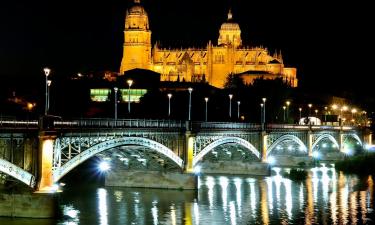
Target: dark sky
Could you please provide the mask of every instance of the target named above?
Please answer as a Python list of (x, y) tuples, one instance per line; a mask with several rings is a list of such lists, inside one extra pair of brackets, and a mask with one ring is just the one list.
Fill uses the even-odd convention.
[[(374, 75), (373, 63), (374, 47), (373, 21), (375, 20), (370, 4), (359, 1), (332, 1), (324, 0), (308, 1), (214, 0), (144, 0), (142, 3), (149, 15), (153, 43), (158, 39), (165, 46), (205, 46), (208, 40), (217, 42), (219, 26), (226, 20), (228, 9), (231, 5), (235, 20), (240, 24), (243, 42), (252, 46), (262, 45), (272, 50), (282, 50), (285, 64), (298, 68), (298, 76), (302, 85), (327, 89), (334, 86), (346, 89), (354, 87), (359, 90), (364, 87), (371, 88), (370, 78)], [(80, 72), (86, 73), (92, 71), (110, 70), (118, 71), (122, 54), (123, 31), (125, 11), (132, 1), (127, 0), (117, 1), (112, 0), (100, 1), (27, 1), (5, 1), (0, 4), (0, 76), (18, 78), (42, 76), (42, 67), (47, 66), (52, 68), (55, 74), (68, 75)]]

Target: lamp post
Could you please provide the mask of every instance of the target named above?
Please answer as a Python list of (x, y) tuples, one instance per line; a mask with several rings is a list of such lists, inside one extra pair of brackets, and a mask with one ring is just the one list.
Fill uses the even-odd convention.
[(172, 95), (173, 94), (169, 93), (167, 94), (168, 98), (168, 117), (170, 117), (171, 110), (170, 107), (170, 102)]
[(325, 111), (324, 116), (324, 121), (326, 125), (327, 123), (327, 117), (326, 119), (328, 107), (326, 105), (324, 108)]
[(128, 81), (127, 79), (128, 87), (128, 112), (130, 115), (131, 111), (130, 98), (130, 90), (133, 83), (133, 80), (129, 79)]
[(191, 95), (193, 90), (194, 89), (190, 87), (189, 89), (188, 87), (189, 95), (189, 106), (188, 119), (190, 122), (191, 118)]
[(299, 120), (301, 120), (302, 116), (301, 117), (302, 113), (301, 115), (302, 109), (300, 106), (299, 111)]
[(52, 83), (52, 80), (47, 80), (47, 88), (48, 86), (47, 93), (47, 114), (49, 113), (50, 103), (50, 87)]
[(116, 87), (114, 87), (114, 119), (117, 120), (117, 96), (118, 88)]
[(354, 115), (357, 111), (354, 107), (351, 111), (352, 115), (351, 121), (352, 120), (354, 126), (355, 119), (354, 121)]
[(286, 117), (285, 113), (286, 109), (286, 106), (283, 106), (283, 121), (285, 124)]
[(308, 118), (309, 117), (311, 116), (311, 112), (312, 104), (308, 104), (309, 110)]
[(315, 117), (317, 117), (318, 109), (315, 109)]
[(240, 116), (240, 101), (237, 101), (237, 107), (238, 105), (237, 110), (238, 113), (237, 114), (239, 120)]
[(51, 70), (50, 69), (46, 67), (47, 68), (42, 69), (44, 70), (45, 78), (45, 115), (49, 114), (48, 113), (48, 77), (50, 73)]
[(266, 107), (266, 100), (267, 100), (264, 96), (262, 99), (264, 107), (263, 108), (263, 123), (266, 123), (266, 113), (265, 115)]
[(261, 124), (263, 124), (263, 109), (264, 105), (262, 102), (260, 105), (261, 109), (260, 114)]
[(291, 102), (290, 101), (286, 101), (286, 120), (289, 121), (289, 106)]
[(208, 115), (208, 106), (207, 108), (209, 98), (207, 97), (203, 98), (205, 99), (205, 120), (207, 123), (208, 119), (207, 117), (208, 117), (207, 113)]
[(233, 95), (231, 94), (227, 95), (229, 96), (229, 117), (231, 120), (231, 101), (233, 97)]

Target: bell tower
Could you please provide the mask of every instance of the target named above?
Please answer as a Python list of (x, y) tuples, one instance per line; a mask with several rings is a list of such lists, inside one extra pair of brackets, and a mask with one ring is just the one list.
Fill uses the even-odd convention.
[(134, 0), (134, 4), (131, 8), (126, 11), (125, 25), (124, 34), (123, 55), (120, 70), (120, 74), (123, 74), (125, 71), (137, 68), (144, 69), (151, 69), (151, 32), (149, 28), (149, 24), (148, 17), (147, 13), (141, 5), (139, 0)]

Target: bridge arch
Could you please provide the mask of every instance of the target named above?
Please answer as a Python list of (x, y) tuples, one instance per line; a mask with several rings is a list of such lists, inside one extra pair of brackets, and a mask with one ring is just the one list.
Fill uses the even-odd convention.
[(347, 137), (351, 137), (357, 141), (362, 147), (363, 145), (363, 144), (361, 140), (358, 135), (354, 133), (355, 134), (351, 133), (350, 134), (346, 134)]
[(0, 172), (2, 172), (24, 183), (29, 186), (29, 187), (34, 188), (35, 184), (35, 178), (33, 175), (19, 167), (5, 160), (1, 159), (0, 160)]
[(235, 143), (240, 145), (244, 147), (250, 151), (252, 153), (259, 159), (260, 159), (260, 154), (258, 150), (249, 142), (241, 138), (237, 137), (226, 137), (217, 140), (213, 142), (208, 145), (194, 157), (193, 162), (193, 167), (207, 154), (211, 151), (216, 147), (223, 144), (231, 143)]
[(278, 144), (286, 140), (291, 140), (298, 144), (298, 145), (303, 148), (301, 150), (307, 153), (307, 149), (305, 144), (296, 136), (288, 134), (287, 135), (283, 135), (280, 137), (275, 141), (271, 144), (267, 150), (267, 156), (275, 149)]
[(333, 144), (338, 148), (336, 149), (339, 149), (339, 145), (337, 141), (332, 135), (328, 134), (322, 134), (324, 135), (320, 135), (315, 141), (312, 146), (312, 150), (313, 152), (315, 148), (320, 141), (326, 138), (328, 138), (331, 142), (332, 140)]
[(59, 168), (56, 168), (53, 172), (54, 181), (58, 181), (60, 179), (70, 171), (83, 162), (88, 159), (101, 152), (117, 147), (127, 145), (138, 145), (150, 148), (165, 156), (170, 159), (175, 163), (181, 168), (183, 168), (183, 160), (167, 147), (155, 141), (151, 140), (147, 138), (139, 137), (122, 137), (102, 142), (91, 147), (82, 152), (67, 162)]

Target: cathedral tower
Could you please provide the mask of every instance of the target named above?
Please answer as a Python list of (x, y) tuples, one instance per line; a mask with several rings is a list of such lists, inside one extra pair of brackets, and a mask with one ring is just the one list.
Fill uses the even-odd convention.
[(146, 69), (151, 69), (151, 32), (149, 28), (149, 24), (147, 12), (144, 9), (140, 4), (140, 0), (134, 0), (134, 4), (126, 13), (124, 34), (123, 57), (121, 63), (120, 72), (122, 75), (125, 71), (137, 68)]
[(227, 21), (221, 25), (221, 27), (219, 33), (218, 45), (233, 45), (235, 49), (236, 48), (242, 45), (241, 35), (241, 31), (238, 23), (233, 22), (233, 20), (231, 10), (229, 10), (228, 15)]

